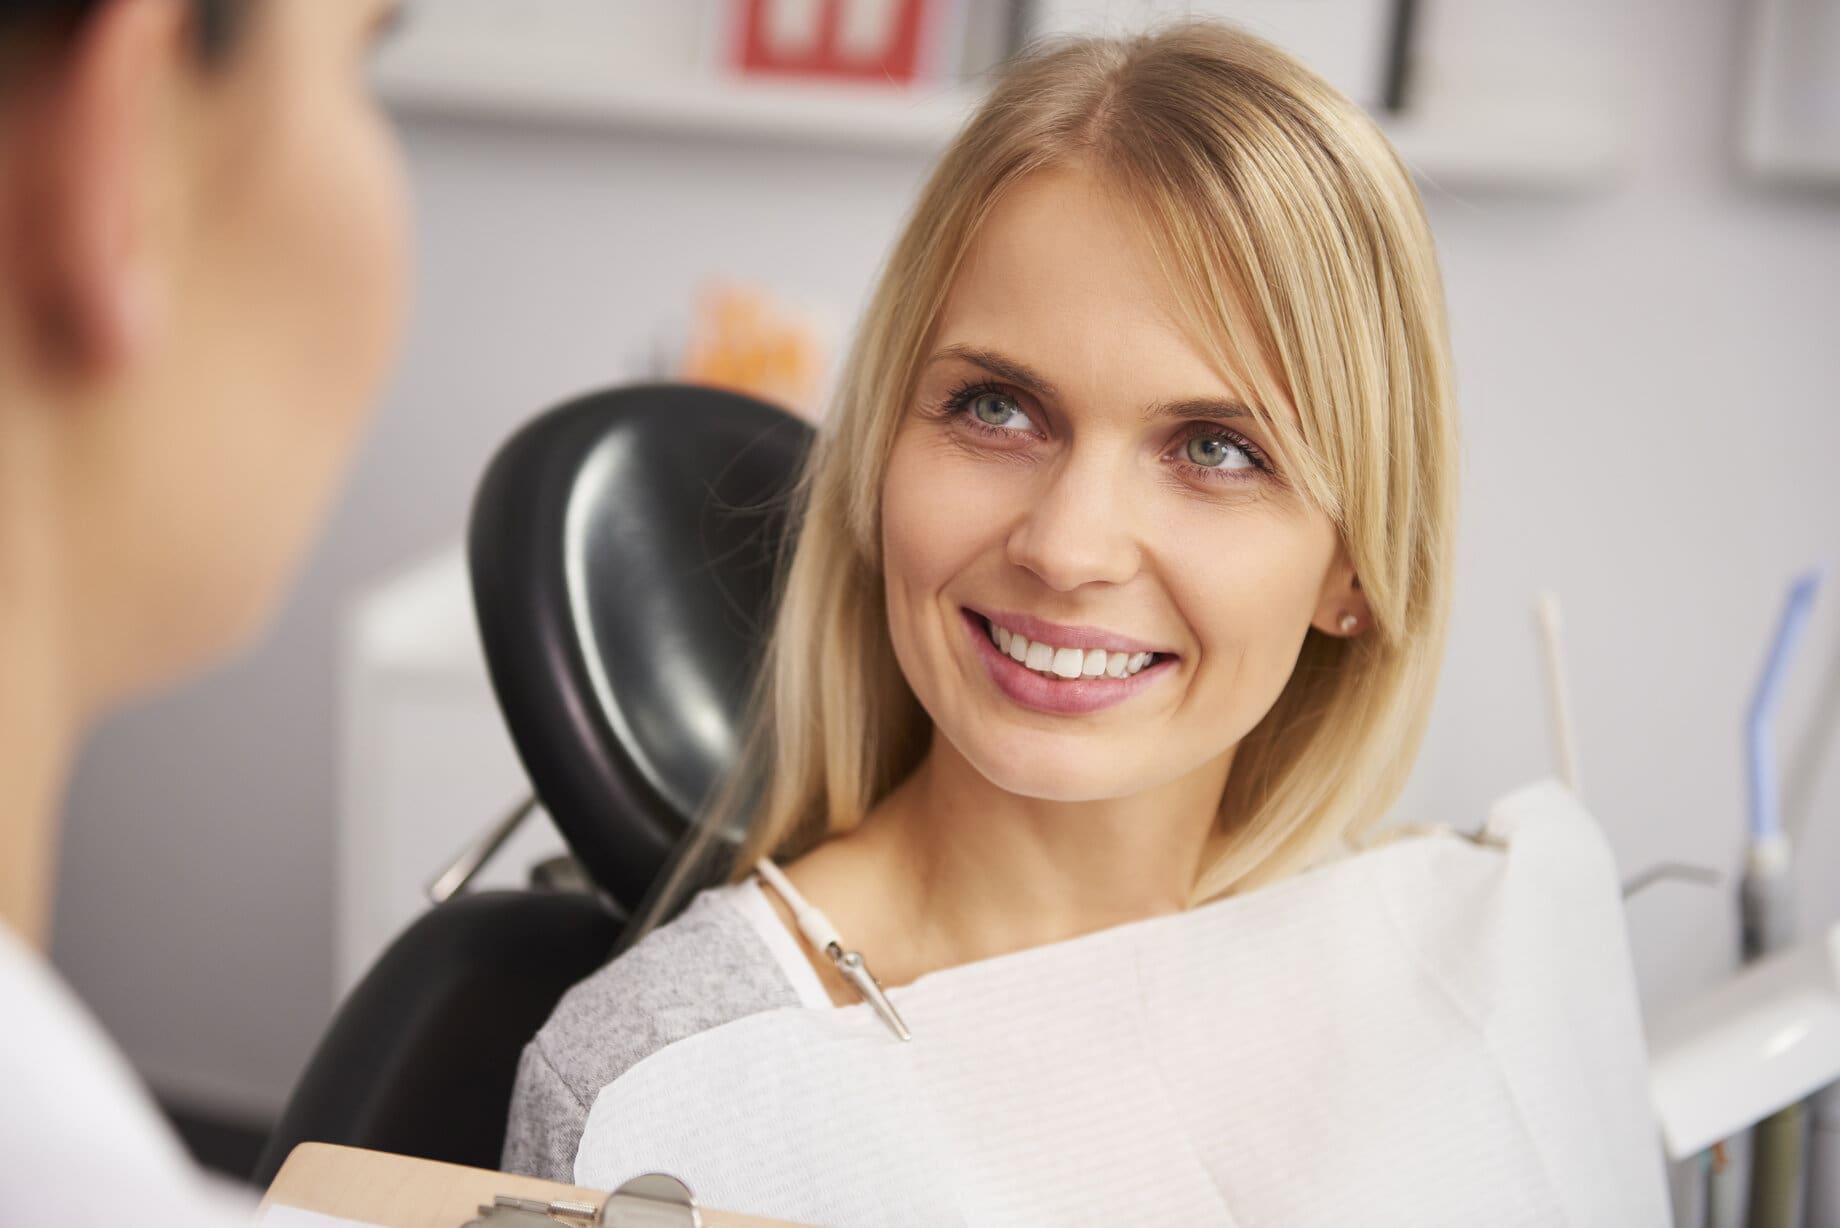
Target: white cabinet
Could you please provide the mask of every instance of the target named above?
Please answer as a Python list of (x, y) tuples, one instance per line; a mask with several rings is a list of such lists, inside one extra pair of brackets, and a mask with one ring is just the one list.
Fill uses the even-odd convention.
[[(335, 868), (335, 987), (342, 998), (398, 933), (428, 905), (424, 889), (458, 852), (531, 791), (499, 712), (479, 646), (462, 550), (455, 547), (385, 578), (362, 593), (345, 614), (340, 652), (339, 799)], [(548, 818), (539, 811), (524, 825), (475, 882), (475, 888), (522, 886), (532, 865), (565, 849)]]

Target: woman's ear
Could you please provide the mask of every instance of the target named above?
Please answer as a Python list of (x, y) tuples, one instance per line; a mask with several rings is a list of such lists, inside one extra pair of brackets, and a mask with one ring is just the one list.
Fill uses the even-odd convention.
[(1360, 635), (1372, 626), (1371, 611), (1358, 577), (1343, 551), (1338, 551), (1337, 559), (1326, 577), (1311, 624), (1315, 629), (1332, 636), (1350, 638)]
[(21, 275), (10, 292), (26, 296), (18, 316), (32, 332), (30, 357), (60, 369), (61, 376), (107, 374), (147, 350), (164, 290), (160, 232), (176, 171), (166, 163), (181, 153), (174, 125), (176, 94), (188, 52), (186, 14), (180, 0), (105, 0), (31, 83), (12, 120), (16, 126), (3, 218), (5, 251)]

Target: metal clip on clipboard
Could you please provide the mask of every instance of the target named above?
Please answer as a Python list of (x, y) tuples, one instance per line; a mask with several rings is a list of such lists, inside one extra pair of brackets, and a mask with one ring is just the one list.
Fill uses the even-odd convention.
[(498, 1195), (492, 1206), (481, 1206), (479, 1217), (468, 1222), (463, 1228), (675, 1228), (704, 1228), (692, 1191), (681, 1180), (664, 1173), (651, 1173), (629, 1180), (599, 1204), (569, 1201), (549, 1202)]

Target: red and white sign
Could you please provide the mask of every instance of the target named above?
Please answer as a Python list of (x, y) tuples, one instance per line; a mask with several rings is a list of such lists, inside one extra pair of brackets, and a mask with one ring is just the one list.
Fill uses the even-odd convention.
[(949, 5), (939, 0), (736, 0), (732, 11), (740, 27), (736, 41), (736, 66), (744, 73), (865, 82), (912, 84), (923, 79), (928, 69), (926, 51)]

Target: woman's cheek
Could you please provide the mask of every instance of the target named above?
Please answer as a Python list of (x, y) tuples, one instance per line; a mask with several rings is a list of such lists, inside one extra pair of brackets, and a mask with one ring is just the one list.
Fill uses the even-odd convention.
[(1004, 476), (990, 471), (1005, 468), (968, 454), (958, 447), (910, 436), (898, 442), (885, 478), (882, 510), (885, 564), (890, 572), (899, 571), (917, 581), (941, 582), (975, 561), (980, 551), (995, 541), (1006, 501)]
[(1203, 663), (1230, 664), (1235, 681), (1233, 702), (1250, 701), (1268, 708), (1288, 681), (1310, 624), (1332, 553), (1332, 544), (1318, 540), (1320, 534), (1292, 531), (1288, 525), (1245, 518), (1230, 530), (1216, 526), (1210, 537), (1219, 544), (1206, 555), (1207, 564), (1177, 571), (1175, 599), (1201, 643)]

